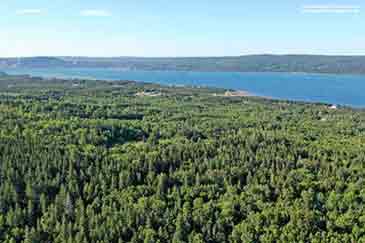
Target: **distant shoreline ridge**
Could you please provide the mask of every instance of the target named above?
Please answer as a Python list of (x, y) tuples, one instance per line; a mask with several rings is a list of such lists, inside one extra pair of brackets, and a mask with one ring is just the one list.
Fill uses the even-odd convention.
[(249, 55), (245, 56), (209, 57), (109, 57), (30, 57), (8, 58), (0, 58), (0, 70), (6, 68), (104, 68), (129, 71), (135, 70), (139, 71), (143, 70), (148, 71), (180, 71), (213, 72), (278, 72), (301, 73), (348, 74), (358, 74), (365, 75), (365, 56), (332, 56), (310, 55)]

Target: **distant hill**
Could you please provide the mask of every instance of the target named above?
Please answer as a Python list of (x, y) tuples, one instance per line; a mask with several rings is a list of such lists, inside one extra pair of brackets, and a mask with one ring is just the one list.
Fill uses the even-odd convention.
[(8, 67), (6, 68), (13, 67), (26, 67), (37, 68), (58, 67), (65, 67), (69, 66), (68, 62), (56, 57), (29, 57), (25, 58), (0, 58), (0, 68), (3, 67)]
[(248, 56), (226, 57), (197, 57), (175, 58), (150, 58), (128, 57), (103, 58), (85, 57), (41, 57), (19, 58), (4, 58), (0, 59), (0, 68), (18, 67), (37, 68), (57, 67), (92, 68), (116, 68), (126, 70), (156, 70), (169, 71), (173, 70), (182, 71), (217, 71), (256, 72), (297, 72), (320, 73), (355, 74), (365, 74), (365, 56), (326, 56), (304, 55), (252, 55)]

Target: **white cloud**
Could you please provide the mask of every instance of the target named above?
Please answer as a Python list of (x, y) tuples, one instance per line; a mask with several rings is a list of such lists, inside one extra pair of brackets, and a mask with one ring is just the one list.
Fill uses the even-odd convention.
[(40, 9), (20, 9), (22, 10), (17, 10), (16, 13), (18, 15), (38, 15), (42, 13), (42, 10)]
[(92, 17), (108, 17), (112, 15), (111, 13), (105, 10), (91, 9), (87, 9), (89, 10), (83, 10), (79, 13), (83, 16)]
[(360, 13), (360, 6), (352, 5), (304, 5), (306, 6), (302, 6), (302, 12), (305, 13), (336, 13), (340, 14), (353, 13)]

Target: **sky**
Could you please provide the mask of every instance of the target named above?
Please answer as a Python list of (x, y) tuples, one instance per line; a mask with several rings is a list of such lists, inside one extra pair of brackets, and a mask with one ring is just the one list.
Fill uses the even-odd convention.
[(140, 56), (153, 57), (196, 56), (233, 56), (253, 54), (315, 54), (338, 55), (365, 55), (365, 0), (279, 0), (275, 1), (261, 0), (112, 0), (1, 0), (0, 9), (0, 57), (51, 56)]

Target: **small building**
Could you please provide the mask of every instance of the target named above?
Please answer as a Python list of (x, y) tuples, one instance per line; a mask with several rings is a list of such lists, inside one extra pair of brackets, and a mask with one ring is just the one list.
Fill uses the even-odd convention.
[(329, 109), (334, 110), (338, 109), (337, 105), (331, 105), (329, 108)]

